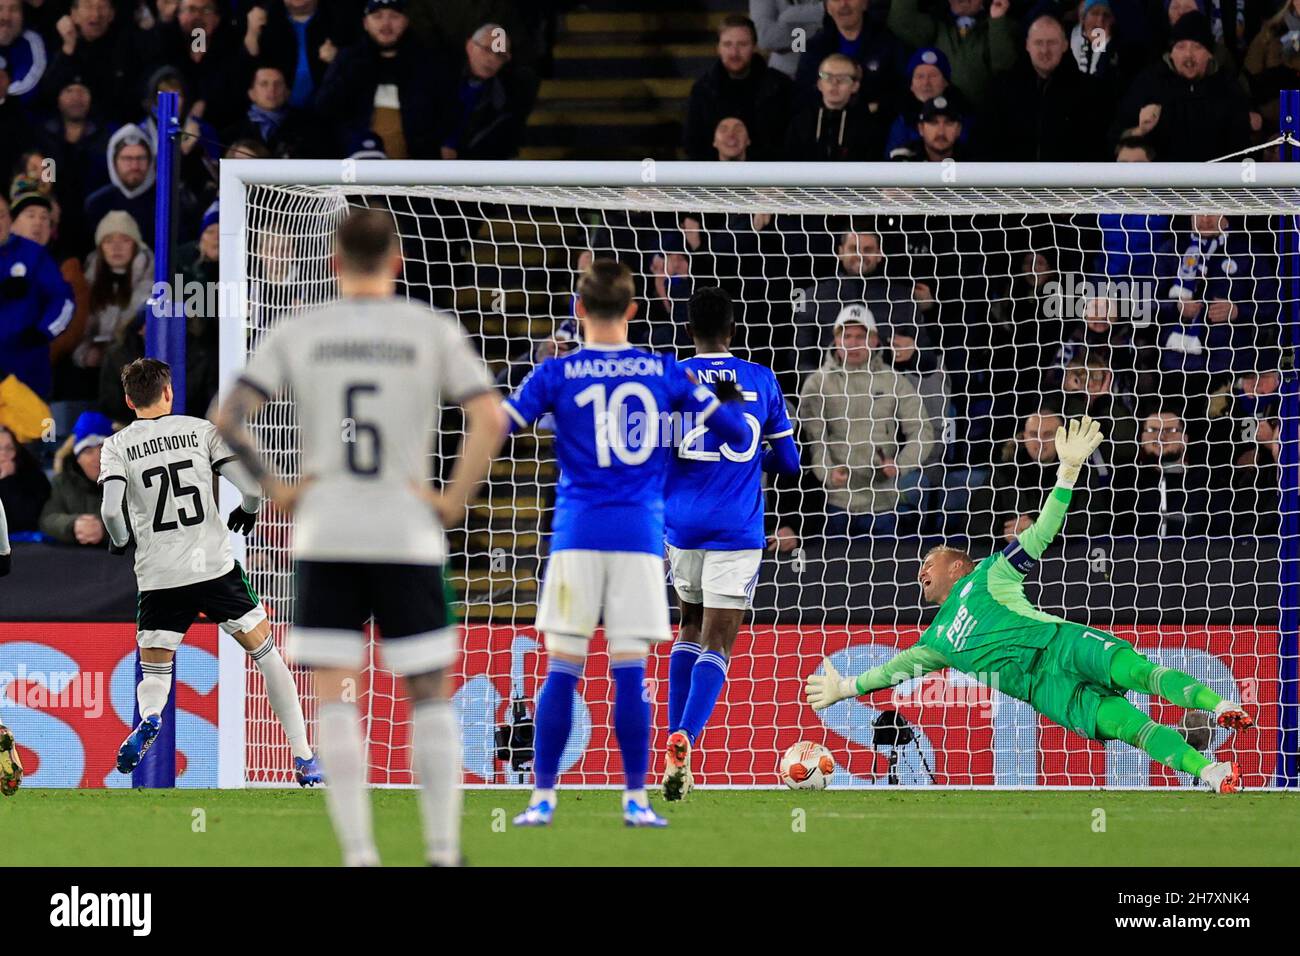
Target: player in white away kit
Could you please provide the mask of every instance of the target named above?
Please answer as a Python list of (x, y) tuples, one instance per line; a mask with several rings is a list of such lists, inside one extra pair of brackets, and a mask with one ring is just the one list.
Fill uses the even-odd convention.
[[(23, 769), (12, 733), (0, 722), (0, 795), (12, 796), (21, 784)], [(9, 575), (11, 566), (11, 551), (7, 531), (7, 519), (3, 505), (0, 501), (0, 578)]]
[[(200, 611), (238, 641), (262, 673), (270, 702), (293, 751), (295, 778), (302, 787), (321, 783), (321, 774), (308, 743), (304, 718), (293, 678), (277, 650), (265, 611), (231, 551), (228, 529), (246, 534), (252, 529), (261, 501), (258, 485), (223, 442), (211, 421), (172, 413), (173, 395), (169, 366), (148, 357), (129, 363), (120, 373), (127, 403), (138, 418), (102, 443), (99, 483), (103, 488), (102, 517), (111, 541), (110, 553), (124, 554), (133, 532), (136, 541), (135, 570), (139, 592), (137, 630), (143, 676), (136, 690), (141, 722), (118, 749), (117, 770), (130, 774), (151, 746), (161, 727), (161, 713), (171, 691), (174, 654)], [(243, 501), (223, 525), (214, 496), (215, 475), (222, 474), (242, 493)]]
[(665, 476), (676, 437), (666, 418), (678, 412), (683, 434), (706, 428), (734, 446), (749, 438), (749, 429), (735, 401), (741, 397), (733, 382), (719, 382), (718, 394), (694, 381), (675, 359), (634, 348), (627, 341), (627, 324), (637, 310), (631, 273), (613, 260), (596, 260), (579, 279), (577, 311), (585, 332), (581, 350), (540, 363), (504, 405), (516, 430), (553, 414), (557, 461), (561, 475), (556, 498), (552, 552), (543, 583), (536, 623), (547, 647), (548, 675), (537, 699), (535, 723), (535, 789), (526, 809), (513, 820), (517, 826), (546, 826), (552, 822), (560, 760), (571, 729), (574, 696), (595, 627), (603, 620), (615, 690), (613, 718), (625, 774), (624, 821), (630, 827), (661, 827), (667, 824), (650, 806), (645, 790), (650, 728), (650, 706), (644, 687), (646, 657), (652, 644), (671, 637), (663, 570)]
[[(419, 777), (427, 862), (436, 865), (459, 865), (461, 733), (451, 700), (451, 667), (460, 651), (460, 634), (442, 572), (448, 550), (443, 528), (458, 524), (504, 438), (504, 420), (491, 377), (456, 319), (394, 296), (402, 259), (391, 215), (376, 209), (354, 210), (338, 228), (335, 258), (341, 300), (285, 321), (262, 341), (217, 417), (223, 434), (273, 499), (295, 513), (294, 553), (297, 594), (289, 648), (293, 658), (314, 668), (320, 703), (320, 751), (329, 782), (327, 805), (346, 865), (378, 865), (367, 789), (367, 754), (353, 694), (367, 654), (363, 628), (373, 615), (382, 642), (385, 666), (404, 677), (412, 699), (412, 760)], [(247, 430), (247, 420), (262, 404), (289, 386), (293, 391), (300, 431), (303, 481), (292, 488), (267, 473)], [(443, 402), (463, 405), (468, 429), (448, 485), (438, 494), (427, 485), (439, 413)]]

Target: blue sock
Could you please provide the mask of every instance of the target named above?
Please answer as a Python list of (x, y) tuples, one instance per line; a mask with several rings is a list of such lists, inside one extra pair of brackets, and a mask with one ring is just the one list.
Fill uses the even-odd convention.
[(716, 704), (726, 680), (727, 658), (719, 651), (706, 651), (699, 656), (692, 669), (690, 691), (682, 716), (681, 727), (687, 734), (693, 746), (707, 722)]
[(679, 640), (672, 645), (670, 655), (668, 701), (668, 717), (667, 730), (671, 733), (681, 728), (683, 714), (691, 687), (692, 670), (703, 649), (696, 643)]
[(547, 677), (537, 699), (535, 718), (535, 749), (534, 768), (536, 789), (555, 789), (560, 759), (570, 734), (573, 716), (573, 697), (582, 674), (582, 667), (576, 664), (553, 660), (549, 664)]
[(627, 790), (644, 790), (649, 758), (650, 724), (650, 704), (645, 698), (644, 683), (645, 661), (617, 663), (610, 668), (615, 682), (614, 726), (622, 757)]

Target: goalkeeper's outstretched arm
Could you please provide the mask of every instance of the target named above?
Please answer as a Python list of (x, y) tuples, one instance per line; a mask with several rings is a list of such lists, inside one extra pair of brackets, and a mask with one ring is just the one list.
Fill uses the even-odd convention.
[(1045, 501), (1038, 519), (1002, 552), (1012, 566), (1023, 575), (1042, 555), (1062, 529), (1071, 499), (1073, 489), (1083, 467), (1104, 438), (1098, 423), (1086, 416), (1068, 422), (1068, 427), (1058, 428), (1055, 441), (1059, 463), (1056, 484)]
[(897, 654), (889, 661), (857, 676), (841, 676), (828, 659), (823, 661), (823, 673), (815, 673), (806, 678), (805, 695), (813, 710), (821, 710), (841, 700), (858, 696), (895, 685), (947, 666), (947, 661), (939, 652), (929, 647), (918, 644)]

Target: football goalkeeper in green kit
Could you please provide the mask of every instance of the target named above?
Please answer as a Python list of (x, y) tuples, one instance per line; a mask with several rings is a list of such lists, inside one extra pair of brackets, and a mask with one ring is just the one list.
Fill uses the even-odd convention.
[(1037, 520), (1008, 547), (975, 565), (967, 553), (947, 546), (934, 547), (925, 556), (918, 577), (925, 601), (942, 605), (937, 616), (914, 646), (855, 678), (840, 676), (827, 659), (821, 672), (808, 677), (805, 692), (810, 706), (819, 711), (838, 701), (886, 688), (947, 666), (960, 670), (1012, 697), (1029, 703), (1037, 712), (1089, 740), (1123, 740), (1165, 766), (1200, 777), (1218, 793), (1237, 792), (1241, 787), (1239, 766), (1232, 762), (1214, 762), (1188, 744), (1176, 729), (1156, 723), (1125, 699), (1129, 689), (1157, 696), (1185, 708), (1214, 711), (1218, 725), (1240, 732), (1254, 723), (1239, 704), (1229, 702), (1186, 673), (1157, 665), (1135, 650), (1130, 643), (1107, 633), (1034, 609), (1024, 594), (1023, 580), (1061, 529), (1079, 472), (1103, 439), (1098, 423), (1084, 416), (1057, 431), (1056, 446), (1060, 463), (1055, 484)]

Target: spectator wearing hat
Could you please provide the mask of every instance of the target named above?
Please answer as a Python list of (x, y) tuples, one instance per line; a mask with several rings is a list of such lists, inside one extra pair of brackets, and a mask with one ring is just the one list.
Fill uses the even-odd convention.
[(963, 128), (961, 107), (942, 93), (923, 104), (916, 127), (919, 138), (919, 146), (913, 155), (899, 155), (900, 159), (925, 162), (939, 162), (969, 157), (970, 149), (961, 147)]
[(756, 28), (758, 48), (768, 51), (767, 65), (793, 78), (796, 74), (804, 41), (819, 30), (825, 15), (825, 6), (822, 0), (749, 0), (749, 16)]
[(382, 138), (369, 129), (356, 134), (345, 149), (345, 157), (355, 160), (389, 159)]
[(38, 395), (48, 400), (52, 392), (50, 342), (66, 329), (74, 317), (75, 303), (71, 289), (48, 251), (37, 243), (12, 233), (9, 200), (0, 196), (0, 380), (11, 373)]
[(78, 391), (66, 373), (70, 355), (84, 334), (88, 315), (89, 290), (81, 260), (76, 256), (58, 252), (54, 243), (56, 228), (53, 211), (54, 202), (39, 192), (18, 192), (11, 201), (12, 229), (13, 233), (45, 247), (55, 258), (61, 274), (72, 290), (75, 303), (73, 319), (51, 344), (51, 360), (53, 372), (52, 399), (61, 400), (77, 397)]
[(986, 115), (988, 122), (985, 149), (990, 158), (1005, 161), (1036, 162), (1104, 161), (1109, 158), (1105, 135), (1110, 112), (1105, 89), (1093, 78), (1080, 72), (1069, 58), (1066, 34), (1060, 22), (1051, 16), (1040, 16), (1031, 24), (1024, 44), (1029, 57), (993, 81)]
[(247, 94), (248, 107), (244, 116), (224, 131), (220, 140), (227, 143), (242, 139), (256, 139), (265, 144), (270, 154), (276, 158), (304, 158), (320, 155), (321, 151), (313, 131), (319, 122), (310, 114), (289, 105), (290, 91), (280, 67), (273, 65), (259, 65), (252, 71)]
[(842, 53), (854, 60), (860, 68), (857, 102), (869, 111), (887, 117), (894, 115), (900, 94), (898, 78), (903, 75), (906, 56), (903, 46), (878, 15), (870, 9), (870, 0), (825, 0), (822, 27), (808, 42), (796, 73), (795, 84), (802, 99), (815, 102), (818, 97), (817, 83), (821, 62), (832, 53)]
[(947, 0), (947, 9), (941, 14), (926, 12), (919, 0), (892, 0), (887, 21), (890, 29), (909, 47), (935, 47), (944, 52), (952, 66), (952, 81), (979, 108), (985, 106), (994, 76), (1013, 69), (1018, 58), (1019, 25), (1008, 14), (1011, 0), (989, 0), (986, 12), (984, 0)]
[(100, 517), (102, 490), (98, 483), (101, 465), (101, 446), (113, 432), (112, 423), (101, 412), (82, 412), (75, 424), (74, 431), (55, 456), (54, 477), (49, 498), (42, 509), (39, 526), (42, 533), (58, 542), (91, 547), (104, 546), (106, 540), (105, 529)]
[(84, 198), (108, 182), (106, 155), (109, 134), (97, 114), (96, 105), (90, 88), (78, 73), (64, 76), (62, 87), (54, 91), (54, 109), (41, 125), (38, 137), (40, 148), (53, 161), (58, 172), (57, 187), (62, 199), (63, 214), (60, 221), (60, 235), (80, 253), (90, 244), (90, 225), (84, 221)]
[(751, 144), (747, 126), (742, 119), (735, 117), (723, 117), (715, 128), (713, 144), (717, 161), (746, 161)]
[(780, 157), (791, 115), (793, 87), (788, 75), (769, 67), (757, 51), (757, 29), (746, 16), (736, 15), (724, 18), (718, 30), (717, 58), (703, 76), (692, 85), (684, 129), (684, 145), (688, 159), (707, 160), (714, 158), (713, 138), (718, 122), (727, 117), (735, 117), (745, 122), (752, 144), (750, 159), (771, 159)]
[(514, 63), (512, 57), (512, 41), (504, 28), (494, 23), (484, 23), (464, 42), (464, 56), (459, 71), (441, 79), (440, 88), (454, 91), (441, 133), (440, 156), (444, 159), (488, 160), (513, 158), (518, 154), (526, 121), (536, 99), (538, 81), (531, 71)]
[(885, 138), (884, 118), (856, 102), (861, 70), (856, 62), (844, 54), (834, 53), (825, 58), (819, 68), (817, 87), (820, 99), (797, 110), (790, 124), (785, 146), (784, 158), (794, 161), (866, 161), (876, 159), (883, 153)]
[(111, 211), (126, 211), (139, 227), (145, 245), (152, 247), (155, 209), (155, 158), (152, 143), (147, 133), (138, 126), (129, 124), (120, 128), (110, 137), (106, 151), (110, 182), (90, 195), (85, 200), (85, 213), (88, 221), (97, 224)]
[(907, 65), (908, 91), (903, 97), (899, 113), (893, 120), (887, 136), (885, 156), (890, 159), (912, 159), (922, 150), (916, 127), (925, 102), (942, 95), (956, 103), (962, 112), (963, 140), (970, 139), (973, 119), (959, 91), (951, 82), (951, 68), (946, 56), (938, 48), (926, 47), (914, 51)]
[(437, 158), (447, 92), (438, 85), (434, 56), (412, 34), (404, 0), (367, 0), (363, 22), (363, 34), (358, 40), (339, 51), (327, 70), (316, 95), (315, 108), (320, 115), (331, 117), (341, 130), (337, 148), (341, 150), (359, 133), (370, 130), (381, 136), (391, 159)]
[(360, 24), (354, 21), (354, 4), (322, 3), (318, 0), (261, 0), (247, 10), (242, 48), (246, 73), (257, 65), (277, 66), (287, 83), (289, 91), (287, 106), (294, 110), (311, 111), (314, 97), (338, 51), (356, 41)]
[(130, 116), (136, 97), (139, 65), (150, 62), (150, 41), (130, 23), (116, 23), (116, 10), (110, 0), (72, 0), (66, 14), (57, 19), (58, 47), (50, 50), (53, 55), (43, 87), (52, 92), (63, 90), (71, 76), (79, 76), (90, 90), (103, 118), (109, 121), (124, 121)]
[(24, 446), (18, 442), (13, 432), (6, 426), (0, 424), (0, 503), (6, 513), (9, 534), (38, 532), (42, 509), (50, 496), (50, 484), (35, 456)]
[(1300, 0), (1284, 0), (1275, 14), (1263, 23), (1250, 44), (1244, 60), (1244, 69), (1249, 80), (1252, 102), (1256, 111), (1261, 114), (1263, 129), (1279, 130), (1280, 90), (1300, 88)]
[(95, 248), (86, 259), (85, 272), (89, 287), (89, 317), (83, 337), (71, 355), (73, 363), (90, 375), (88, 397), (93, 395), (106, 352), (124, 326), (130, 324), (150, 297), (153, 280), (153, 252), (144, 242), (138, 225), (129, 213), (120, 210), (106, 214), (95, 228)]
[(9, 78), (9, 84), (4, 98), (13, 98), (27, 104), (35, 104), (38, 94), (39, 86), (47, 66), (47, 55), (44, 41), (37, 31), (24, 28), (23, 0), (0, 0), (0, 67)]
[[(1221, 71), (1235, 77), (1238, 72), (1238, 57), (1236, 50), (1244, 45), (1244, 4), (1235, 4), (1230, 0), (1163, 0), (1164, 13), (1163, 34), (1167, 41), (1179, 20), (1186, 14), (1196, 12), (1202, 14), (1208, 22), (1210, 34), (1213, 39), (1210, 49)], [(1224, 26), (1225, 17), (1235, 22), (1240, 16), (1243, 31), (1239, 36), (1235, 28), (1225, 33)]]
[(899, 517), (917, 507), (922, 463), (929, 458), (936, 434), (912, 381), (889, 368), (883, 358), (874, 319), (865, 306), (845, 309), (834, 325), (832, 349), (821, 368), (809, 375), (800, 393), (798, 414), (805, 446), (809, 448), (812, 470), (827, 491), (827, 537), (870, 535), (884, 536), (912, 530)]
[(836, 247), (836, 269), (834, 274), (822, 280), (804, 294), (802, 310), (796, 310), (794, 318), (797, 325), (795, 340), (798, 368), (805, 370), (815, 368), (821, 363), (824, 350), (831, 344), (832, 330), (848, 304), (860, 303), (873, 315), (872, 330), (877, 322), (884, 326), (888, 337), (892, 326), (917, 326), (920, 316), (906, 285), (886, 278), (881, 235), (868, 229), (850, 227), (838, 236)]
[(1149, 138), (1161, 161), (1192, 162), (1214, 159), (1246, 148), (1251, 142), (1250, 104), (1245, 94), (1233, 78), (1221, 70), (1211, 54), (1215, 44), (1206, 17), (1197, 11), (1184, 14), (1172, 27), (1167, 55), (1141, 72), (1119, 104), (1111, 131), (1112, 142), (1128, 134)]

